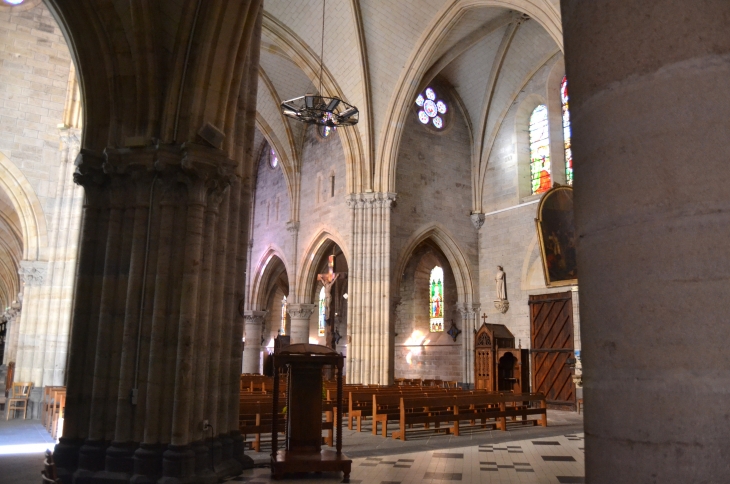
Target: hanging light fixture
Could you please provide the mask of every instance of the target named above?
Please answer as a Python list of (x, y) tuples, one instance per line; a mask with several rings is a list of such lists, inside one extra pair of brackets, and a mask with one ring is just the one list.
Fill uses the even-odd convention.
[(323, 0), (322, 27), (319, 84), (319, 95), (309, 94), (283, 101), (280, 105), (283, 114), (288, 117), (304, 123), (330, 127), (351, 126), (357, 124), (359, 117), (358, 108), (337, 97), (322, 96), (324, 30), (325, 10), (326, 0)]

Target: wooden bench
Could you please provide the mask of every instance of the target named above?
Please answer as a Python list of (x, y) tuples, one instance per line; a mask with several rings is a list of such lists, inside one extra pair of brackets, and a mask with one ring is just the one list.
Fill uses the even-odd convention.
[[(501, 394), (465, 395), (457, 398), (454, 409), (455, 415), (459, 415), (454, 424), (454, 434), (459, 435), (459, 431), (469, 427), (476, 428), (485, 428), (489, 425), (494, 429), (506, 431), (507, 427), (507, 418), (521, 425), (536, 425), (547, 426), (546, 403), (544, 395), (540, 394), (515, 394), (507, 393)], [(540, 408), (530, 408), (529, 403), (535, 401), (540, 402)], [(540, 419), (534, 420), (528, 419), (528, 415), (541, 415)], [(469, 421), (469, 426), (461, 425), (463, 421)], [(486, 424), (489, 419), (495, 420), (491, 424)], [(517, 421), (517, 417), (522, 418)], [(476, 423), (477, 419), (481, 422)]]
[[(440, 427), (442, 423), (454, 423), (455, 419), (454, 410), (455, 403), (458, 397), (451, 395), (444, 396), (416, 397), (404, 396), (400, 398), (398, 409), (398, 416), (399, 430), (393, 432), (393, 439), (406, 440), (406, 427), (413, 428), (413, 425), (423, 424), (423, 430), (430, 430), (431, 424), (435, 424), (433, 430), (437, 432), (444, 431), (448, 433), (453, 429), (450, 427), (444, 428)], [(383, 420), (383, 436), (387, 437), (387, 421)]]
[(372, 396), (375, 395), (383, 396), (392, 395), (400, 396), (406, 394), (425, 396), (432, 396), (453, 393), (461, 393), (464, 391), (459, 388), (449, 388), (449, 389), (433, 387), (392, 387), (352, 392), (348, 396), (348, 428), (352, 430), (354, 421), (356, 425), (357, 431), (361, 431), (361, 425), (363, 420), (373, 416), (373, 407)]
[[(547, 426), (545, 397), (541, 394), (499, 394), (483, 392), (452, 394), (442, 396), (416, 397), (405, 395), (400, 398), (398, 417), (399, 430), (393, 433), (393, 437), (406, 441), (406, 429), (422, 423), (424, 428), (418, 430), (430, 430), (430, 424), (434, 423), (434, 431), (443, 431), (441, 423), (452, 423), (446, 430), (458, 436), (464, 428), (472, 427), (483, 429), (487, 427), (507, 431), (507, 418), (512, 418), (517, 424)], [(388, 410), (379, 419), (385, 428), (389, 420), (392, 420), (392, 413)], [(540, 408), (530, 408), (529, 404), (536, 401), (540, 403)], [(529, 420), (528, 415), (541, 415), (538, 420)], [(461, 424), (468, 421), (468, 425)], [(387, 435), (384, 429), (383, 436)], [(491, 423), (486, 422), (493, 419)]]

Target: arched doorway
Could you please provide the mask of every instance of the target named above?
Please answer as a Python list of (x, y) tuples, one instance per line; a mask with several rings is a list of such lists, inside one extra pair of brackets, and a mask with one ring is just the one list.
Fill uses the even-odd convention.
[(421, 379), (431, 379), (451, 381), (463, 381), (462, 368), (463, 353), (462, 342), (455, 342), (448, 332), (452, 322), (458, 321), (458, 297), (453, 270), (445, 254), (432, 239), (428, 238), (415, 247), (405, 266), (397, 295), (398, 301), (395, 312), (394, 378)]
[(19, 319), (20, 301), (22, 288), (18, 273), (23, 252), (23, 244), (21, 224), (21, 220), (5, 190), (0, 189), (0, 318), (0, 364), (15, 361), (15, 348), (17, 344), (18, 328), (16, 323)]
[(339, 245), (329, 239), (320, 248), (318, 252), (318, 259), (312, 267), (316, 269), (310, 274), (312, 291), (308, 296), (316, 308), (310, 319), (310, 331), (309, 336), (310, 342), (327, 346), (341, 352), (346, 356), (347, 346), (347, 333), (348, 265), (345, 255)]
[(269, 362), (268, 358), (273, 351), (274, 339), (279, 334), (285, 335), (290, 333), (290, 320), (287, 314), (288, 300), (290, 296), (289, 289), (289, 278), (285, 263), (279, 256), (272, 251), (259, 266), (250, 306), (251, 310), (245, 312), (245, 337), (242, 373), (264, 373)]

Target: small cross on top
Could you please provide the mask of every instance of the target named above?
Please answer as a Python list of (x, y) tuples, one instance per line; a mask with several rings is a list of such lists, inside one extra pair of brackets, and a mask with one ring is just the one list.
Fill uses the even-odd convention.
[(484, 314), (483, 312), (482, 319), (484, 324), (486, 324), (486, 321), (488, 317), (485, 312)]

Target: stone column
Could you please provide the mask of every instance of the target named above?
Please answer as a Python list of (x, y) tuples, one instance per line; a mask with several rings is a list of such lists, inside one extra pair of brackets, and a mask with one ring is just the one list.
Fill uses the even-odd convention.
[(575, 162), (575, 218), (578, 241), (586, 447), (586, 483), (642, 482), (681, 483), (692, 482), (730, 482), (727, 439), (730, 429), (726, 400), (730, 379), (728, 301), (730, 214), (727, 181), (730, 146), (727, 141), (730, 112), (730, 38), (727, 27), (730, 3), (723, 1), (692, 3), (670, 0), (647, 2), (562, 0), (562, 14)]
[(310, 319), (311, 315), (316, 311), (316, 305), (312, 304), (287, 304), (287, 311), (291, 319), (290, 344), (301, 343), (309, 343)]
[(245, 311), (244, 316), (246, 341), (243, 354), (243, 373), (261, 373), (260, 362), (261, 340), (262, 324), (268, 311)]
[(461, 335), (462, 339), (462, 346), (464, 353), (464, 359), (462, 368), (463, 374), (463, 382), (469, 385), (473, 385), (474, 381), (474, 336), (477, 330), (477, 323), (480, 305), (465, 304), (459, 304), (457, 309), (461, 315), (462, 319)]
[(355, 383), (375, 383), (386, 384), (393, 379), (393, 330), (390, 324), (390, 216), (395, 194), (387, 193), (365, 193), (351, 196), (348, 200), (348, 205), (352, 211), (352, 244), (353, 262), (350, 269), (348, 311), (349, 315), (348, 342), (348, 353), (351, 357), (348, 369), (348, 381)]

